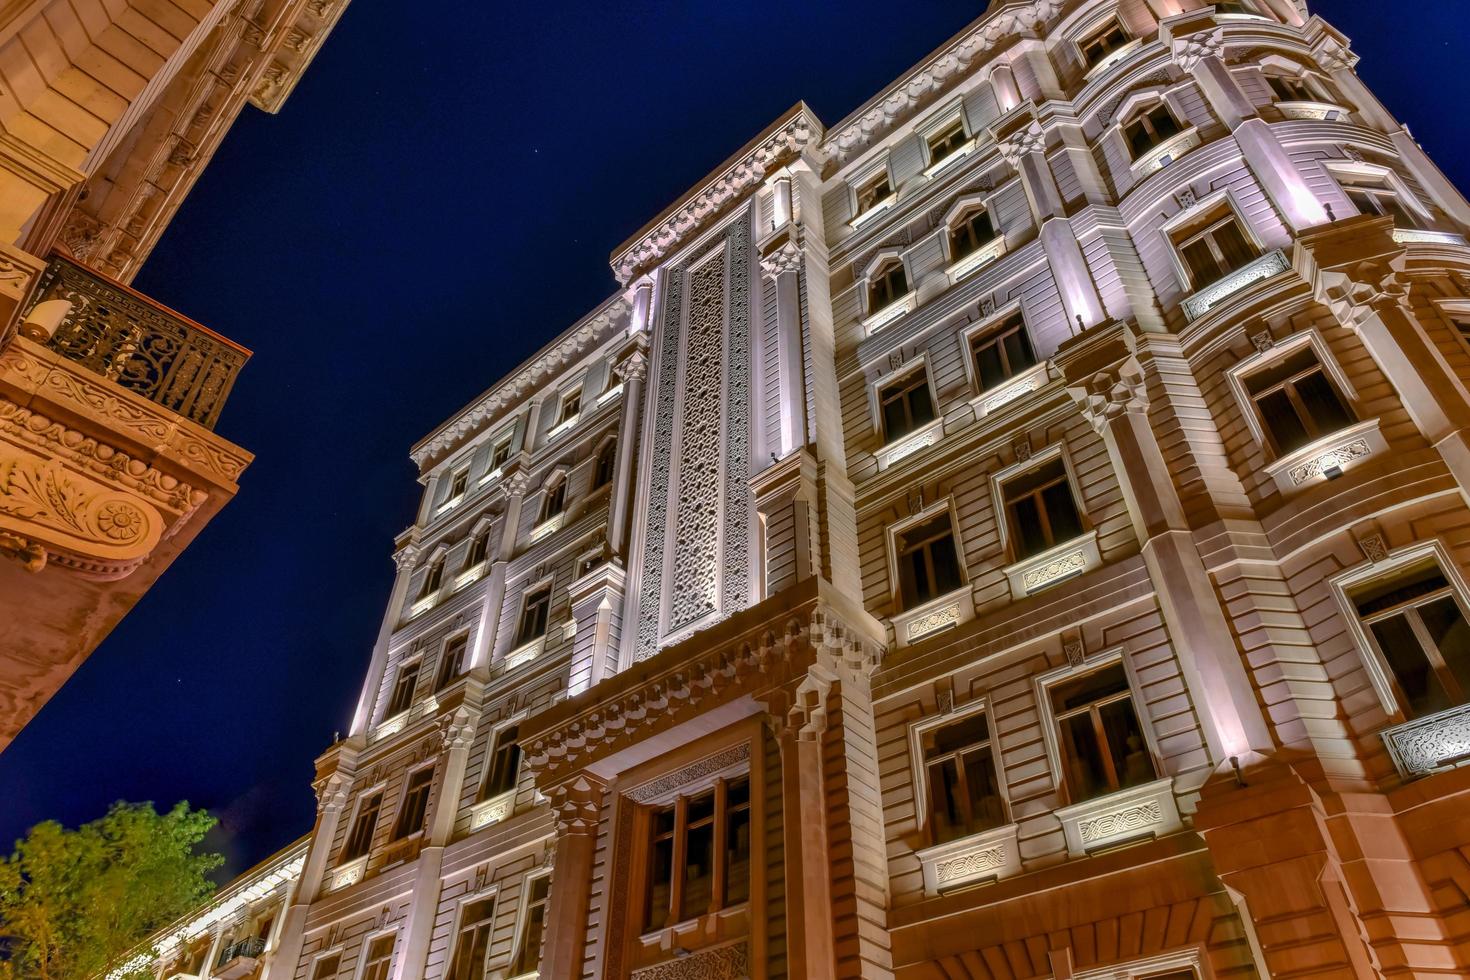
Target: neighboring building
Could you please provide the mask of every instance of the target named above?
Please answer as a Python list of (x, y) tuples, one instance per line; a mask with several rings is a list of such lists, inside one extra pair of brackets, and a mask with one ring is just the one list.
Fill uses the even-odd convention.
[(344, 8), (348, 0), (13, 0), (0, 13), (0, 625), (0, 751), (12, 739), (233, 495), (251, 455), (212, 432), (231, 385), (251, 352), (127, 286), (246, 102), (276, 112)]
[(317, 759), (319, 812), (281, 934), (271, 978), (1009, 978), (1463, 976), (1470, 972), (1470, 768), (1453, 768), (1470, 753), (1470, 394), (1470, 207), (1359, 80), (1345, 39), (1294, 0), (1010, 0), (984, 16), (832, 129), (799, 104), (615, 252), (611, 263), (625, 287), (414, 448), (426, 491), (416, 523), (397, 540), (398, 574), (349, 735)]

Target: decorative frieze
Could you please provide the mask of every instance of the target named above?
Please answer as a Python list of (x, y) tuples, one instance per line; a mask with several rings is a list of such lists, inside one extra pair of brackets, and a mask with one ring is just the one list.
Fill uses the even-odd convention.
[(708, 778), (713, 775), (749, 762), (751, 747), (749, 742), (742, 742), (654, 780), (636, 787), (622, 795), (635, 802), (644, 803)]
[(1191, 320), (1199, 318), (1230, 296), (1258, 282), (1263, 281), (1290, 270), (1291, 266), (1282, 251), (1275, 250), (1260, 257), (1228, 275), (1185, 298), (1182, 304), (1186, 317)]
[(933, 634), (959, 625), (972, 619), (974, 615), (973, 595), (968, 584), (954, 592), (937, 598), (910, 610), (895, 612), (892, 618), (896, 638), (900, 646), (905, 646)]
[(1092, 851), (1141, 838), (1161, 836), (1182, 829), (1182, 823), (1174, 797), (1172, 779), (1165, 778), (1081, 803), (1059, 808), (1055, 812), (1062, 825), (1069, 853), (1072, 857), (1081, 857)]
[(1203, 140), (1201, 135), (1195, 127), (1191, 126), (1153, 148), (1132, 163), (1131, 172), (1136, 180), (1141, 180), (1173, 163), (1192, 150), (1202, 145)]
[(1387, 450), (1387, 445), (1381, 433), (1377, 419), (1369, 419), (1325, 436), (1268, 464), (1266, 470), (1283, 494), (1291, 494), (1309, 485), (1336, 477), (1365, 459)]
[(973, 399), (977, 417), (983, 417), (1043, 387), (1049, 379), (1049, 370), (1046, 362), (1042, 362), (1024, 371), (1000, 385), (988, 391), (984, 391)]
[(1016, 597), (1028, 595), (1054, 585), (1100, 564), (1100, 558), (1095, 531), (1090, 531), (1081, 537), (1007, 567), (1005, 571)]
[(1382, 738), (1401, 776), (1406, 779), (1421, 776), (1470, 762), (1470, 705), (1463, 705), (1385, 729)]
[(736, 943), (694, 951), (678, 958), (632, 971), (631, 980), (745, 980), (751, 975), (747, 944), (743, 940)]
[(917, 294), (911, 291), (893, 302), (864, 318), (862, 322), (866, 335), (871, 336), (909, 313), (915, 308), (917, 300)]
[(876, 455), (880, 469), (886, 469), (901, 460), (938, 443), (944, 438), (943, 418), (937, 418), (930, 423), (892, 443), (886, 445), (877, 450)]
[(1008, 825), (917, 851), (916, 855), (922, 867), (925, 893), (932, 896), (957, 888), (970, 886), (1010, 876), (1021, 871), (1017, 824)]

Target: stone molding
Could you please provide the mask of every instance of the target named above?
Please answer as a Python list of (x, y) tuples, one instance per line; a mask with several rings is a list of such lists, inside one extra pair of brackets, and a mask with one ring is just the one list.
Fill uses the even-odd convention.
[(1096, 372), (1080, 386), (1072, 386), (1067, 389), (1077, 403), (1084, 417), (1099, 434), (1103, 433), (1109, 421), (1129, 413), (1147, 414), (1149, 403), (1146, 387), (1146, 375), (1136, 357), (1130, 356), (1117, 364)]
[(734, 943), (698, 950), (675, 959), (634, 970), (631, 974), (631, 980), (742, 980), (750, 975), (748, 947), (745, 940)]
[(769, 277), (778, 277), (784, 273), (800, 271), (804, 256), (804, 248), (799, 244), (789, 239), (768, 253), (762, 256), (760, 260), (762, 272)]
[(621, 795), (635, 802), (643, 803), (700, 780), (710, 775), (749, 761), (751, 752), (751, 743), (746, 741), (720, 751), (703, 759), (629, 790)]
[(554, 789), (548, 794), (551, 811), (555, 821), (558, 836), (571, 835), (590, 835), (596, 832), (605, 790), (605, 783), (583, 772), (568, 783)]

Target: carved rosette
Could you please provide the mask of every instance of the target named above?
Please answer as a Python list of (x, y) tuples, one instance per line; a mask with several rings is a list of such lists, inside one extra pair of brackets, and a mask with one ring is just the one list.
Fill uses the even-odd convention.
[(1072, 387), (1067, 390), (1077, 402), (1084, 416), (1099, 434), (1104, 431), (1108, 422), (1130, 412), (1145, 414), (1149, 406), (1143, 369), (1135, 357), (1129, 357), (1116, 366), (1096, 373), (1081, 386)]
[(1223, 60), (1224, 52), (1223, 28), (1216, 29), (1171, 39), (1171, 58), (1184, 72), (1194, 73), (1203, 59), (1211, 58)]

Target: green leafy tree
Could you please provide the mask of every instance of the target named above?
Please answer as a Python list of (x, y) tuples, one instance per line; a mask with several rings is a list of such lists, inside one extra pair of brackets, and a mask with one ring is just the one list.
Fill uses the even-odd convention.
[(215, 888), (207, 875), (224, 862), (219, 854), (199, 852), (198, 846), (217, 820), (182, 801), (166, 814), (158, 814), (151, 803), (133, 804), (118, 802), (101, 818), (72, 831), (51, 820), (35, 825), (0, 865), (0, 935), (9, 960), (0, 964), (0, 980), (88, 980), (120, 969), (153, 932), (171, 922), (208, 897)]

